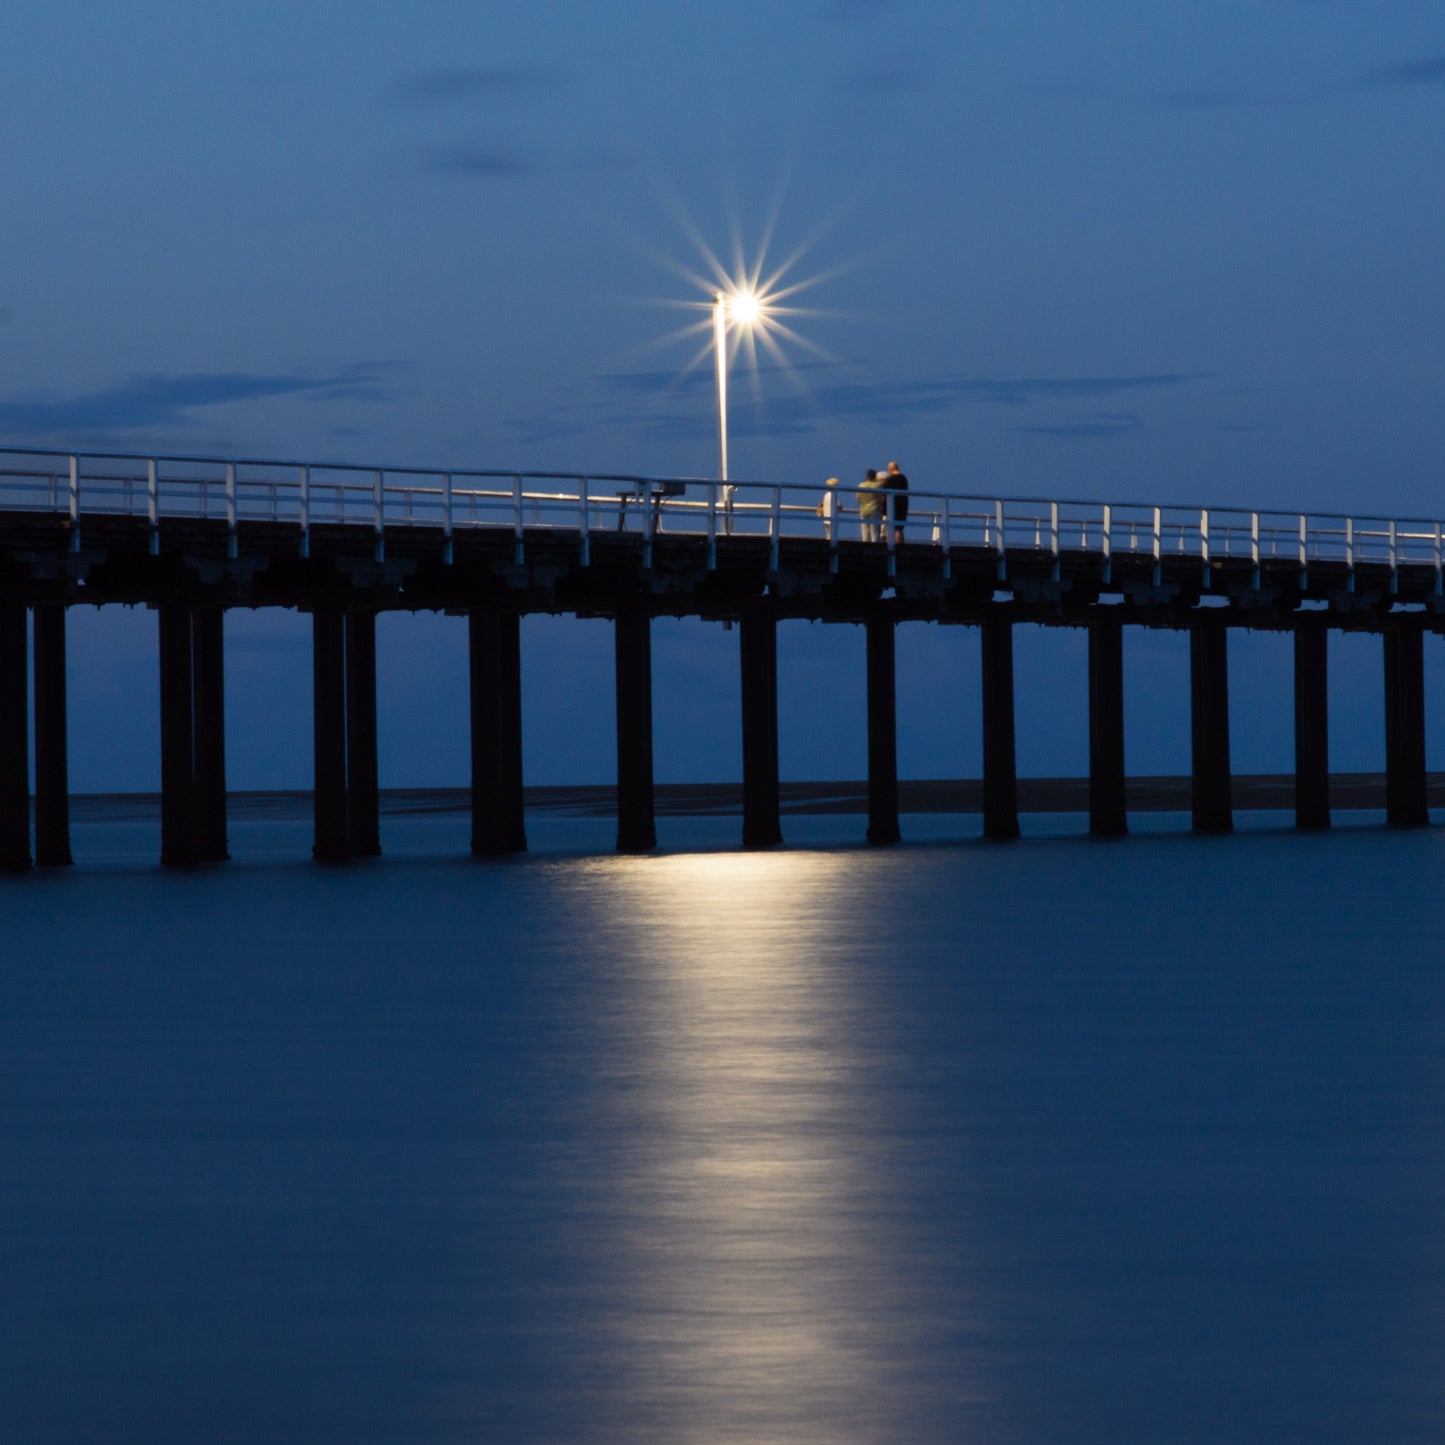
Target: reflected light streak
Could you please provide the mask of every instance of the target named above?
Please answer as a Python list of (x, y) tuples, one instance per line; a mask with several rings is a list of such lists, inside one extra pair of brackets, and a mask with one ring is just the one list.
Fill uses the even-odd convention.
[(889, 1374), (901, 1319), (916, 1319), (890, 1251), (896, 1244), (878, 1222), (891, 1202), (879, 1192), (889, 1173), (877, 1150), (889, 1133), (866, 1082), (868, 1001), (852, 966), (834, 968), (851, 916), (853, 866), (845, 854), (707, 855), (600, 863), (633, 952), (629, 1015), (619, 1035), (614, 1068), (629, 1081), (618, 1097), (647, 1146), (617, 1174), (619, 1230), (611, 1345), (629, 1379), (629, 1397), (653, 1402), (649, 1423), (667, 1438), (767, 1438), (837, 1442), (875, 1438), (897, 1414), (902, 1383)]

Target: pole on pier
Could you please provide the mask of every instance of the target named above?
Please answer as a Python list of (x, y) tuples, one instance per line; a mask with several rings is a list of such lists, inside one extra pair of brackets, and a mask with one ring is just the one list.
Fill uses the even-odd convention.
[(1192, 741), (1192, 810), (1195, 831), (1221, 833), (1232, 831), (1232, 786), (1229, 733), (1227, 628), (1221, 621), (1197, 620), (1190, 629)]
[(625, 853), (647, 852), (656, 846), (653, 759), (651, 653), (651, 617), (644, 606), (620, 606), (615, 617), (615, 688), (616, 692), (618, 851)]
[(35, 860), (38, 866), (66, 866), (72, 863), (69, 832), (65, 606), (59, 603), (38, 604), (33, 611), (35, 742)]
[(1128, 832), (1126, 796), (1124, 709), (1123, 630), (1121, 622), (1112, 619), (1091, 622), (1088, 634), (1089, 761), (1090, 832), (1096, 836), (1122, 836)]
[(353, 611), (345, 614), (345, 669), (348, 851), (354, 857), (380, 856), (377, 718), (376, 653), (376, 620), (374, 612)]
[(984, 618), (981, 628), (982, 703), (983, 721), (983, 798), (985, 838), (1005, 841), (1019, 837), (1014, 701), (1013, 637), (1012, 623), (1006, 614), (994, 612)]
[(194, 617), (190, 605), (166, 601), (157, 609), (159, 652), (161, 765), (161, 865), (183, 867), (197, 862), (194, 711)]
[(890, 844), (900, 841), (897, 761), (896, 690), (896, 633), (893, 618), (869, 618), (866, 624), (868, 765), (868, 816), (867, 841), (872, 844)]
[(1297, 618), (1293, 633), (1294, 661), (1295, 805), (1297, 828), (1320, 831), (1331, 827), (1328, 734), (1328, 626), (1324, 616), (1308, 616)]
[(1428, 823), (1423, 645), (1423, 632), (1418, 626), (1390, 626), (1384, 633), (1387, 822), (1396, 827), (1417, 827)]
[(744, 615), (739, 624), (740, 644), (743, 786), (743, 847), (755, 849), (772, 847), (781, 843), (777, 674), (776, 618), (758, 613)]
[(14, 872), (30, 869), (32, 862), (30, 843), (29, 711), (27, 609), (23, 603), (0, 602), (0, 870)]
[(191, 615), (192, 647), (195, 855), (198, 862), (220, 862), (228, 859), (225, 745), (224, 638), (224, 609), (217, 606), (196, 608)]
[(348, 857), (346, 713), (344, 614), (339, 606), (317, 606), (313, 614), (314, 857), (321, 861), (340, 861)]
[(520, 615), (487, 607), (469, 613), (469, 660), (470, 672), (472, 855), (493, 856), (526, 850), (523, 785), (520, 647)]

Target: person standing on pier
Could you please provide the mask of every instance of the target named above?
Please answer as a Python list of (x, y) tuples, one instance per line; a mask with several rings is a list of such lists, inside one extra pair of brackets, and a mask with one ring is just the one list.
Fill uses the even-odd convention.
[(869, 468), (859, 486), (858, 500), (862, 540), (867, 541), (882, 541), (886, 507), (885, 500), (880, 491), (885, 482), (875, 469)]
[(887, 472), (880, 485), (894, 492), (893, 503), (894, 539), (895, 545), (901, 544), (904, 538), (904, 527), (908, 514), (908, 479), (902, 472), (897, 461), (890, 461), (887, 465)]
[(824, 520), (824, 540), (832, 541), (834, 537), (834, 525), (839, 510), (837, 489), (839, 478), (833, 475), (826, 480), (826, 490), (816, 509), (816, 514)]

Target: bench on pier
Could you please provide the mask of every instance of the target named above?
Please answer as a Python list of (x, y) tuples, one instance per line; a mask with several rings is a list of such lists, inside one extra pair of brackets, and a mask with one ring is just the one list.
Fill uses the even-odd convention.
[(660, 530), (663, 503), (669, 499), (681, 496), (685, 493), (686, 483), (680, 480), (664, 480), (652, 483), (646, 493), (639, 489), (618, 492), (619, 505), (617, 531), (626, 531), (627, 508), (630, 504), (651, 501), (653, 530)]

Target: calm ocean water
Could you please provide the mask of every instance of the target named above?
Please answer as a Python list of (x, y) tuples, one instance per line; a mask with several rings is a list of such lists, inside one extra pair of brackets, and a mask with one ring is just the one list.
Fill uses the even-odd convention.
[(76, 827), (76, 870), (1, 882), (0, 1437), (7, 1441), (626, 1442), (1438, 1442), (1445, 1428), (1444, 834), (1358, 826), (1302, 837), (1264, 816), (1230, 839), (1195, 838), (1167, 819), (1114, 844), (1072, 837), (1076, 820), (1026, 819), (1034, 836), (1005, 847), (978, 842), (976, 820), (905, 819), (914, 842), (882, 852), (851, 845), (861, 819), (787, 819), (790, 848), (761, 856), (735, 850), (736, 819), (669, 819), (672, 853), (612, 858), (608, 820), (531, 819), (532, 856), (493, 865), (467, 861), (464, 818), (387, 819), (385, 860), (338, 869), (311, 866), (304, 820), (233, 822), (233, 864), (178, 877), (155, 869), (155, 828), (124, 820)]

